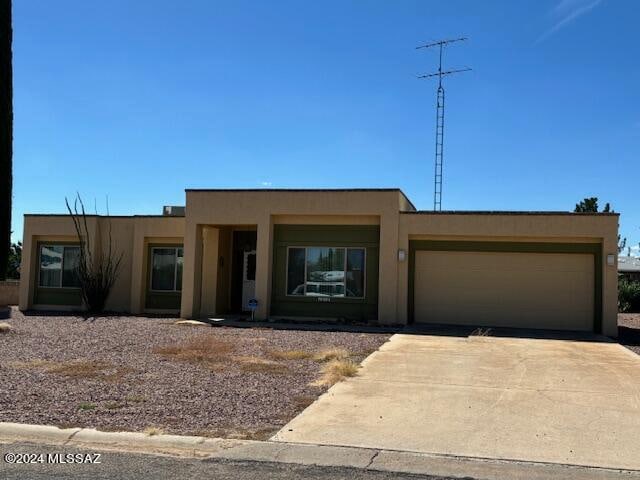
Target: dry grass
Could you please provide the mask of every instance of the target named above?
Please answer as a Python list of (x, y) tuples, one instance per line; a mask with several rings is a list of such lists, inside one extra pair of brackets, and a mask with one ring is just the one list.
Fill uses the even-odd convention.
[(322, 375), (319, 379), (312, 383), (313, 386), (331, 386), (338, 382), (343, 380), (348, 377), (352, 377), (356, 375), (359, 367), (355, 362), (347, 359), (337, 360), (339, 359), (334, 359), (324, 365), (321, 371)]
[(234, 357), (235, 360), (239, 362), (241, 370), (247, 372), (277, 374), (284, 374), (287, 372), (287, 368), (283, 365), (279, 363), (259, 357), (247, 356), (242, 357)]
[(141, 395), (132, 395), (125, 397), (125, 402), (132, 403), (142, 403), (146, 401), (145, 397)]
[(310, 405), (315, 401), (317, 397), (309, 395), (303, 395), (295, 397), (294, 396), (293, 400), (295, 407), (300, 410), (304, 409)]
[(19, 369), (45, 369), (51, 365), (55, 363), (50, 361), (39, 359), (35, 359), (28, 361), (24, 362), (18, 361), (9, 363), (9, 366)]
[(480, 327), (471, 332), (470, 336), (483, 336), (481, 337), (490, 336), (493, 329), (489, 328), (484, 328)]
[(81, 361), (74, 361), (54, 363), (52, 362), (46, 369), (47, 373), (52, 373), (70, 377), (83, 378), (90, 378), (104, 375), (104, 371), (114, 367), (104, 362), (94, 361)]
[(10, 324), (6, 322), (0, 322), (0, 334), (4, 333), (8, 333), (10, 332), (12, 328)]
[(338, 348), (330, 348), (318, 352), (313, 356), (314, 360), (321, 362), (328, 362), (334, 360), (344, 360), (350, 358), (350, 353), (346, 349)]
[(301, 350), (273, 350), (269, 352), (269, 356), (276, 359), (281, 360), (300, 360), (312, 358), (313, 354), (309, 352)]
[(206, 336), (199, 336), (177, 345), (160, 347), (153, 349), (154, 353), (179, 360), (193, 363), (214, 364), (229, 360), (229, 355), (233, 350), (233, 346), (229, 343), (222, 341), (211, 335)]
[(135, 370), (128, 367), (117, 367), (107, 362), (88, 360), (58, 361), (54, 361), (38, 359), (25, 362), (14, 362), (10, 365), (15, 368), (28, 369), (40, 369), (47, 373), (54, 374), (76, 379), (93, 379), (116, 383), (120, 381), (129, 373)]
[(149, 436), (161, 435), (163, 434), (163, 430), (157, 427), (151, 426), (144, 429), (143, 432), (144, 433)]

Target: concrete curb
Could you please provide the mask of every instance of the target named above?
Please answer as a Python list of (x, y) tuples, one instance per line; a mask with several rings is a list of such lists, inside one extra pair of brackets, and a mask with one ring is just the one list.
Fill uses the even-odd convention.
[(210, 460), (270, 462), (332, 467), (346, 467), (369, 470), (488, 480), (560, 480), (578, 479), (598, 480), (640, 479), (640, 471), (634, 471), (567, 465), (485, 459), (348, 447), (287, 443), (281, 442), (220, 439), (191, 436), (165, 435), (149, 435), (137, 432), (104, 432), (86, 428), (60, 429), (56, 427), (10, 423), (0, 423), (0, 449), (7, 450), (1, 443), (40, 443), (53, 445), (150, 454), (161, 454)]
[(55, 445), (62, 445), (81, 430), (80, 428), (73, 428), (63, 429), (53, 426), (34, 425), (14, 423), (0, 423), (0, 439), (29, 439), (34, 442), (38, 442), (49, 443)]

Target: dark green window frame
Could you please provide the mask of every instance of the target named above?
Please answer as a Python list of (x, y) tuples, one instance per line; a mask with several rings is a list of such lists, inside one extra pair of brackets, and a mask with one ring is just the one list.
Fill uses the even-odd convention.
[(147, 245), (146, 278), (144, 308), (147, 310), (170, 311), (179, 311), (181, 307), (181, 300), (182, 290), (152, 290), (153, 249), (157, 248), (178, 249), (184, 249), (183, 244), (177, 243), (151, 243)]
[[(149, 272), (149, 291), (154, 293), (163, 292), (182, 292), (183, 267), (179, 268), (180, 263), (177, 258), (184, 258), (184, 250), (183, 246), (164, 245), (166, 246), (158, 245), (150, 246), (150, 252), (149, 261), (150, 265)], [(154, 260), (154, 252), (157, 250), (174, 250), (174, 257), (175, 261), (173, 267), (173, 283), (172, 288), (169, 289), (153, 288)], [(178, 276), (181, 279), (178, 281)]]
[[(37, 288), (46, 289), (68, 289), (79, 290), (80, 288), (79, 284), (65, 285), (65, 264), (64, 266), (65, 258), (65, 249), (78, 249), (79, 252), (80, 244), (78, 243), (66, 243), (44, 242), (42, 243), (38, 243), (38, 264), (37, 262), (38, 269)], [(42, 282), (42, 253), (44, 248), (53, 248), (58, 247), (62, 248), (60, 263), (60, 280), (58, 285), (44, 285)]]
[[(367, 248), (363, 246), (351, 246), (347, 247), (343, 246), (311, 245), (307, 246), (290, 245), (287, 246), (285, 278), (284, 293), (286, 297), (297, 298), (329, 298), (333, 300), (348, 299), (365, 299), (367, 292)], [(307, 288), (307, 284), (311, 283), (308, 278), (307, 274), (308, 262), (308, 249), (314, 248), (328, 248), (344, 251), (343, 266), (342, 270), (344, 274), (343, 280), (344, 288), (344, 295), (308, 295)], [(304, 294), (293, 294), (289, 293), (289, 284), (288, 286), (290, 251), (292, 249), (301, 249), (305, 251), (304, 270)], [(362, 272), (363, 280), (362, 295), (348, 295), (347, 283), (348, 267), (348, 256), (349, 250), (358, 250), (363, 252), (363, 268)]]
[(37, 272), (33, 279), (34, 287), (33, 305), (48, 306), (81, 307), (82, 301), (81, 289), (78, 287), (54, 287), (40, 286), (41, 246), (67, 246), (78, 247), (80, 242), (74, 241), (38, 241), (36, 244), (36, 263)]
[[(325, 225), (293, 224), (275, 224), (273, 235), (273, 260), (270, 316), (279, 317), (299, 317), (340, 318), (346, 321), (372, 321), (377, 319), (379, 267), (379, 225), (368, 224), (364, 225)], [(365, 271), (366, 292), (364, 298), (344, 297), (336, 297), (288, 296), (286, 286), (287, 278), (288, 247), (315, 247), (313, 246), (355, 248), (366, 248)]]

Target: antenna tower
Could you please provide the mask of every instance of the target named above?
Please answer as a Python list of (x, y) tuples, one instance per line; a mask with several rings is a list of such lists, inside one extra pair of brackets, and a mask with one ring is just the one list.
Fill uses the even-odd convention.
[(434, 73), (418, 76), (419, 79), (424, 79), (438, 77), (437, 99), (436, 110), (436, 128), (435, 151), (434, 195), (434, 211), (440, 211), (442, 203), (443, 163), (444, 125), (445, 101), (445, 91), (442, 82), (444, 76), (471, 70), (472, 69), (467, 67), (460, 69), (443, 71), (442, 67), (443, 51), (444, 46), (448, 45), (455, 42), (466, 41), (466, 37), (438, 41), (415, 47), (419, 49), (437, 47), (439, 48), (439, 64), (438, 71)]

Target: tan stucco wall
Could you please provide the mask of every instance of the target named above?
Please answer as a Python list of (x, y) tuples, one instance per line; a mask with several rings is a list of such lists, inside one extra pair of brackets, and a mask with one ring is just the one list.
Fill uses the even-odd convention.
[[(602, 244), (603, 263), (602, 278), (603, 329), (605, 334), (614, 336), (617, 332), (617, 267), (606, 265), (606, 254), (617, 254), (617, 215), (514, 214), (497, 212), (489, 214), (433, 213), (408, 213), (415, 209), (399, 190), (371, 191), (354, 190), (350, 191), (189, 190), (186, 197), (187, 213), (186, 218), (153, 216), (110, 217), (114, 241), (124, 252), (122, 272), (108, 305), (109, 309), (139, 313), (144, 311), (144, 298), (147, 281), (147, 252), (149, 243), (184, 243), (184, 266), (181, 307), (181, 315), (186, 318), (225, 312), (229, 307), (229, 291), (233, 229), (257, 230), (256, 297), (259, 303), (256, 318), (266, 319), (270, 310), (272, 272), (273, 229), (276, 224), (345, 225), (380, 225), (378, 321), (382, 324), (402, 324), (407, 322), (409, 261), (398, 261), (398, 249), (409, 251), (409, 241), (413, 239), (592, 243)], [(36, 216), (26, 215), (22, 271), (23, 279), (20, 288), (20, 308), (31, 308), (36, 274), (36, 242), (44, 240), (73, 241), (75, 232), (68, 215)], [(96, 243), (106, 232), (106, 218), (89, 217), (91, 240)]]
[[(508, 241), (582, 243), (601, 243), (603, 256), (602, 279), (602, 299), (603, 309), (602, 322), (603, 334), (611, 336), (617, 336), (617, 265), (609, 266), (605, 262), (608, 254), (617, 254), (618, 215), (516, 214), (476, 214), (416, 213), (400, 215), (399, 234), (400, 238), (399, 249), (409, 250), (409, 239), (497, 241)], [(400, 263), (398, 282), (398, 308), (397, 315), (400, 323), (406, 323), (407, 319), (408, 281), (409, 261)]]
[[(398, 272), (397, 256), (399, 211), (410, 207), (400, 191), (396, 190), (380, 191), (302, 191), (298, 190), (282, 191), (261, 190), (257, 191), (217, 190), (192, 191), (187, 190), (187, 211), (185, 237), (185, 270), (181, 314), (185, 317), (198, 317), (201, 313), (201, 301), (204, 295), (209, 299), (211, 294), (202, 292), (203, 226), (251, 226), (257, 229), (256, 297), (259, 303), (255, 318), (262, 319), (267, 318), (270, 307), (273, 224), (279, 223), (334, 224), (381, 224), (379, 269), (387, 287), (379, 294), (379, 322), (384, 323), (396, 323), (397, 278)], [(204, 272), (206, 277), (212, 273)]]
[[(182, 243), (184, 228), (184, 217), (147, 217), (143, 216), (123, 217), (102, 217), (90, 216), (88, 220), (89, 237), (92, 248), (106, 249), (110, 223), (113, 248), (123, 254), (119, 275), (106, 305), (107, 310), (124, 312), (141, 313), (144, 305), (143, 301), (146, 284), (146, 247), (150, 241), (169, 240)], [(26, 215), (24, 223), (23, 250), (21, 269), (20, 297), (19, 306), (24, 310), (36, 307), (33, 302), (37, 273), (37, 243), (45, 241), (59, 242), (78, 240), (71, 218), (67, 215)]]

